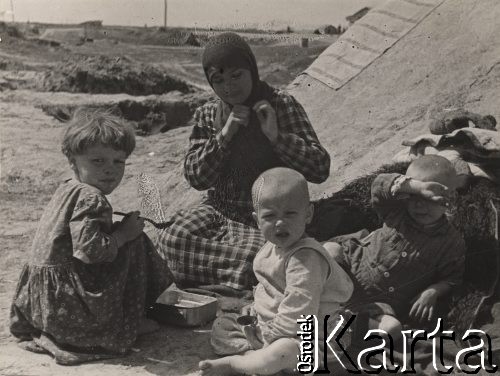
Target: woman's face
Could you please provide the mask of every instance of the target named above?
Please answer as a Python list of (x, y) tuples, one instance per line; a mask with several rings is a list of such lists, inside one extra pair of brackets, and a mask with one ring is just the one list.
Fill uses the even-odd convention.
[(226, 68), (211, 74), (210, 79), (211, 84), (217, 96), (230, 105), (243, 104), (252, 92), (252, 78), (250, 70), (242, 68)]

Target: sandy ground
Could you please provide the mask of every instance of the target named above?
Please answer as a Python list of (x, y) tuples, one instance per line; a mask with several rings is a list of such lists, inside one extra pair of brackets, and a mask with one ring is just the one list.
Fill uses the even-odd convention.
[[(445, 108), (460, 107), (486, 115), (491, 114), (500, 120), (500, 98), (498, 91), (500, 80), (500, 22), (500, 7), (495, 0), (473, 1), (445, 1), (441, 8), (341, 90), (333, 92), (322, 84), (304, 79), (291, 91), (304, 104), (321, 140), (332, 156), (331, 176), (326, 183), (311, 188), (316, 198), (334, 192), (355, 177), (372, 171), (381, 164), (390, 162), (393, 154), (400, 150), (402, 140), (426, 131), (429, 120), (435, 113)], [(68, 173), (67, 164), (59, 150), (58, 142), (63, 125), (45, 114), (36, 105), (61, 101), (87, 102), (100, 99), (83, 94), (37, 93), (28, 90), (6, 91), (0, 92), (1, 181), (0, 202), (2, 217), (0, 224), (0, 236), (3, 264), (0, 275), (0, 374), (7, 375), (127, 375), (144, 374), (167, 375), (195, 375), (198, 360), (213, 356), (208, 344), (208, 328), (193, 330), (164, 327), (159, 332), (140, 339), (136, 346), (139, 351), (124, 359), (93, 363), (71, 368), (57, 366), (49, 356), (29, 354), (17, 348), (7, 329), (9, 304), (21, 265), (26, 259), (36, 222), (60, 179)], [(147, 138), (139, 137), (136, 150), (127, 163), (127, 169), (123, 184), (110, 197), (114, 209), (123, 211), (138, 208), (135, 175), (144, 172), (151, 174), (159, 184), (167, 214), (200, 200), (200, 194), (188, 188), (181, 175), (180, 164), (186, 148), (190, 129), (180, 128)], [(203, 86), (203, 76), (196, 64), (201, 50), (192, 48), (178, 49), (177, 55), (155, 46), (147, 48), (151, 55), (136, 47), (129, 50), (132, 57), (164, 64), (171, 62), (174, 70)], [(53, 62), (56, 57), (50, 54), (38, 56), (31, 51), (0, 50), (0, 57), (27, 56), (33, 65)], [(280, 51), (276, 51), (276, 59), (263, 67), (265, 74), (275, 73), (274, 80), (286, 82), (287, 77), (278, 65)], [(93, 46), (85, 45), (68, 49), (91, 52), (95, 49), (112, 54), (118, 53), (117, 46), (99, 42)], [(313, 58), (302, 51), (297, 60), (306, 62)], [(293, 67), (297, 73), (306, 67), (302, 65)], [(292, 52), (287, 58), (292, 64), (295, 56)], [(262, 46), (257, 48), (257, 55), (262, 56)]]

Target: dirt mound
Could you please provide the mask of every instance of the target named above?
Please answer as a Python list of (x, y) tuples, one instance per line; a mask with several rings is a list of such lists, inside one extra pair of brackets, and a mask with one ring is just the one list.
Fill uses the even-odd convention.
[(38, 90), (45, 91), (59, 91), (93, 93), (126, 93), (132, 95), (149, 95), (153, 94), (160, 95), (172, 91), (179, 91), (183, 93), (194, 92), (193, 88), (185, 82), (169, 75), (163, 70), (151, 65), (137, 62), (125, 57), (91, 56), (81, 56), (77, 55), (59, 64), (54, 68), (46, 71), (35, 85)]
[(76, 44), (84, 41), (86, 37), (85, 30), (82, 26), (81, 28), (49, 28), (44, 31), (40, 36), (41, 40), (55, 41), (63, 43), (69, 43)]
[(168, 31), (161, 27), (155, 34), (157, 39), (163, 43), (167, 45), (178, 46), (188, 45), (197, 47), (201, 45), (198, 37), (192, 32), (181, 30)]
[(0, 57), (0, 70), (22, 70), (26, 69), (26, 66), (21, 62), (11, 59), (4, 58)]
[[(132, 123), (141, 135), (146, 135), (169, 130), (178, 127), (187, 126), (194, 113), (195, 109), (204, 103), (212, 97), (207, 93), (185, 94), (178, 92), (173, 92), (157, 97), (148, 97), (141, 100), (124, 99), (116, 102), (107, 102), (95, 103), (83, 105), (83, 107), (102, 108), (111, 110), (117, 115)], [(39, 106), (45, 113), (63, 122), (68, 121), (77, 107), (82, 107), (79, 103), (66, 104), (43, 104)]]
[(149, 134), (157, 131), (164, 132), (171, 129), (183, 126), (187, 126), (193, 115), (195, 110), (209, 99), (209, 95), (199, 94), (197, 95), (187, 95), (167, 98), (161, 97), (149, 99), (142, 102), (138, 102), (129, 100), (123, 101), (118, 104), (118, 108), (126, 119), (137, 123), (138, 128), (142, 134)]

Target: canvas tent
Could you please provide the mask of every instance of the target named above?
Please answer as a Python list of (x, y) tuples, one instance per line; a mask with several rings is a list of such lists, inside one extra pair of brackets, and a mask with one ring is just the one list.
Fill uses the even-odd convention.
[[(289, 90), (304, 106), (322, 143), (328, 150), (332, 158), (331, 175), (327, 182), (311, 188), (316, 196), (332, 193), (353, 179), (373, 171), (382, 164), (391, 162), (392, 156), (402, 148), (402, 139), (412, 138), (427, 131), (429, 120), (439, 112), (459, 107), (482, 114), (491, 114), (500, 120), (500, 98), (498, 91), (500, 76), (500, 2), (493, 0), (474, 2), (463, 0), (428, 0), (422, 1), (396, 0), (387, 2), (380, 8), (375, 8), (350, 28), (312, 64), (310, 68), (290, 85)], [(319, 64), (324, 77), (342, 75), (340, 84), (323, 79), (311, 70)], [(378, 38), (378, 45), (371, 48), (375, 53), (366, 53), (361, 47)]]

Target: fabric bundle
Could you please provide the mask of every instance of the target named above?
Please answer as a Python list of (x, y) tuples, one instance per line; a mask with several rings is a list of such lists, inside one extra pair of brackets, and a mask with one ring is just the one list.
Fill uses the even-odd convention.
[(500, 184), (500, 134), (496, 129), (496, 120), (492, 115), (483, 116), (463, 110), (455, 110), (450, 113), (446, 113), (430, 122), (430, 133), (421, 135), (409, 140), (405, 140), (401, 143), (407, 147), (395, 155), (393, 159), (394, 162), (410, 162), (422, 155), (431, 154), (437, 154), (447, 158), (453, 163), (459, 175), (463, 178), (464, 184), (469, 176), (483, 177)]

